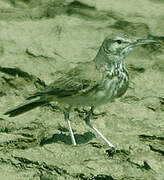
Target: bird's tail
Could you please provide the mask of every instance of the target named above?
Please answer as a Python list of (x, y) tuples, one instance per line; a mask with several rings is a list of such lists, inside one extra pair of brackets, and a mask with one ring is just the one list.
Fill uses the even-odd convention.
[(34, 99), (28, 100), (28, 101), (24, 103), (19, 105), (12, 109), (7, 111), (7, 112), (4, 113), (4, 115), (9, 115), (9, 117), (13, 117), (26, 112), (39, 106), (46, 104), (47, 102), (42, 100), (42, 102), (40, 98), (41, 97), (37, 97)]

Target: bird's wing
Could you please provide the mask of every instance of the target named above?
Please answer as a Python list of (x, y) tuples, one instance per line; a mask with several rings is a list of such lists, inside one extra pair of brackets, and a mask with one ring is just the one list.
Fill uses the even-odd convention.
[(39, 92), (38, 92), (31, 97), (33, 97), (45, 95), (53, 95), (57, 97), (75, 96), (85, 94), (87, 93), (96, 87), (100, 85), (102, 78), (102, 73), (101, 73), (97, 70), (94, 62), (89, 62), (91, 63), (82, 63), (77, 66), (67, 73), (60, 77), (54, 82)]

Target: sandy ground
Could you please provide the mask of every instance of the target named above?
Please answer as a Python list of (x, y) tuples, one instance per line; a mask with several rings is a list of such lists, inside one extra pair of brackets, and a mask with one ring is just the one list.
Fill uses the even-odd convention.
[(130, 73), (131, 81), (130, 87), (125, 96), (115, 102), (99, 107), (95, 112), (106, 112), (93, 118), (93, 123), (117, 148), (113, 151), (85, 125), (82, 114), (73, 109), (71, 115), (71, 121), (78, 147), (72, 147), (66, 124), (63, 118), (63, 115), (54, 103), (38, 108), (14, 118), (9, 118), (2, 114), (8, 109), (23, 102), (28, 95), (38, 89), (52, 82), (58, 75), (59, 71), (61, 72), (73, 67), (80, 61), (88, 61), (94, 58), (100, 45), (106, 35), (112, 32), (126, 32), (138, 37), (145, 37), (149, 34), (160, 36), (164, 36), (164, 5), (163, 0), (123, 0), (91, 0), (85, 1), (61, 0), (0, 0), (0, 114), (0, 180), (97, 180), (164, 180), (164, 59), (164, 48), (157, 46), (145, 46), (136, 48), (126, 60), (126, 64)]

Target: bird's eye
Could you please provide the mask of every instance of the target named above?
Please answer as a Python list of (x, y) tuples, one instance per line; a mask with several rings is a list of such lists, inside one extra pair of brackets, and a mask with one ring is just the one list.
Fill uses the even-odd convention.
[(120, 44), (123, 42), (120, 40), (116, 40), (117, 43)]

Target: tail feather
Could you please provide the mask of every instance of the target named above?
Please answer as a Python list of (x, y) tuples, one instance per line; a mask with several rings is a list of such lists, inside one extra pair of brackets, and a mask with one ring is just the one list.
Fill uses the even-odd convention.
[(21, 104), (18, 106), (12, 109), (7, 111), (7, 112), (4, 113), (4, 115), (9, 115), (9, 117), (13, 117), (21, 114), (26, 112), (39, 106), (43, 105), (47, 103), (46, 101), (42, 101), (37, 98), (36, 99), (32, 99), (32, 100), (25, 102), (27, 103)]

